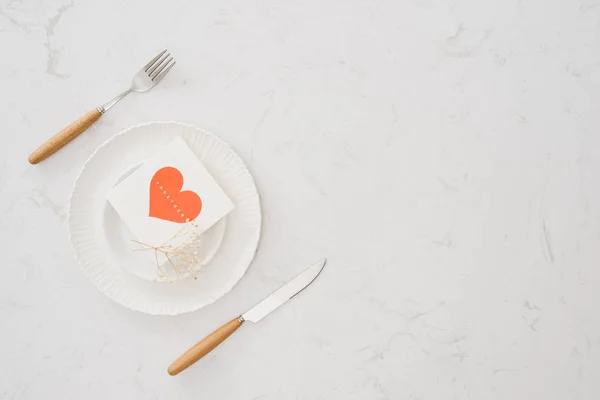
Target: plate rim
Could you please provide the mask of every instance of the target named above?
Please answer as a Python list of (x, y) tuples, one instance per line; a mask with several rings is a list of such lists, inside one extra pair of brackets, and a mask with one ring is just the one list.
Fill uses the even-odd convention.
[[(67, 220), (68, 235), (72, 253), (81, 271), (91, 284), (102, 294), (113, 302), (127, 309), (149, 315), (178, 315), (197, 311), (205, 307), (214, 303), (232, 291), (234, 287), (238, 285), (247, 272), (254, 259), (259, 248), (262, 230), (263, 219), (260, 194), (253, 175), (244, 161), (230, 144), (213, 133), (207, 130), (192, 124), (173, 120), (156, 120), (133, 125), (122, 130), (113, 135), (106, 140), (95, 149), (81, 166), (71, 186), (71, 191), (68, 199)], [(73, 200), (77, 186), (84, 172), (97, 153), (119, 137), (124, 135), (134, 129), (157, 124), (174, 124), (197, 130), (211, 137), (219, 142), (236, 158), (240, 161), (241, 165), (249, 177), (256, 193), (258, 209), (257, 215), (258, 219), (257, 224), (257, 228), (254, 236), (250, 238), (251, 244), (254, 248), (252, 255), (247, 264), (243, 272), (230, 287), (225, 290), (220, 296), (208, 299), (204, 304), (199, 306), (171, 312), (164, 312), (144, 310), (121, 303), (101, 289), (85, 269), (81, 260), (77, 253), (73, 239), (72, 224), (72, 212)], [(166, 284), (162, 282), (158, 284)]]

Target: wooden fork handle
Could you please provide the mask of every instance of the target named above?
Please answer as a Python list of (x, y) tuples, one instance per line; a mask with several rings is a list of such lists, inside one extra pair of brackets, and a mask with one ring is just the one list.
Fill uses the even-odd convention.
[(31, 153), (28, 159), (31, 164), (36, 164), (44, 160), (56, 152), (78, 136), (87, 129), (103, 115), (98, 109), (94, 109), (83, 116), (83, 117), (67, 126)]
[(239, 328), (243, 322), (243, 318), (235, 318), (222, 326), (210, 334), (191, 348), (168, 367), (168, 373), (173, 376), (181, 372), (203, 357), (219, 345)]

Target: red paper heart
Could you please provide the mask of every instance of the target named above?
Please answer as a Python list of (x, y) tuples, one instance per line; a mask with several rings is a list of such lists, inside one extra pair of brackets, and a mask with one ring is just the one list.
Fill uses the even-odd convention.
[(183, 184), (183, 177), (180, 171), (173, 167), (164, 167), (157, 171), (152, 178), (150, 185), (149, 216), (178, 223), (185, 223), (193, 220), (200, 214), (202, 207), (202, 201), (198, 194), (192, 191), (181, 191)]

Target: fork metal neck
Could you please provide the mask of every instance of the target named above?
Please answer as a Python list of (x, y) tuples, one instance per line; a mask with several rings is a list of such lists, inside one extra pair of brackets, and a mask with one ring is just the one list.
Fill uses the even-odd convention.
[(122, 93), (105, 103), (97, 108), (98, 111), (102, 114), (103, 114), (127, 95), (133, 91), (129, 89)]

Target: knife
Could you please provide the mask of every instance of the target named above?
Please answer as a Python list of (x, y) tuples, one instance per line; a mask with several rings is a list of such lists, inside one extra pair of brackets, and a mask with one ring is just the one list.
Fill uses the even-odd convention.
[(322, 259), (308, 268), (303, 272), (290, 281), (245, 313), (228, 322), (210, 334), (191, 348), (168, 367), (168, 373), (173, 376), (178, 374), (190, 366), (210, 352), (236, 331), (244, 322), (249, 321), (253, 323), (257, 323), (273, 311), (298, 294), (307, 287), (316, 279), (323, 269), (326, 263), (327, 259)]

